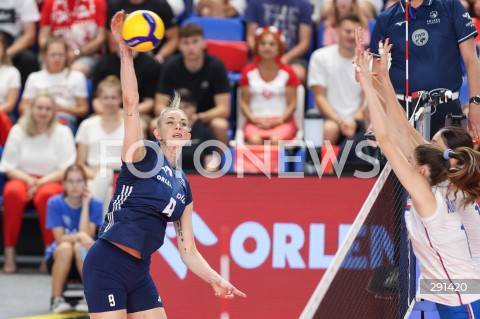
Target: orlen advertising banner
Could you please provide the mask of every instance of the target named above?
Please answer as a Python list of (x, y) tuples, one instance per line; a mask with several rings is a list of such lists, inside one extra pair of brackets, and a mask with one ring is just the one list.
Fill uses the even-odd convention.
[(371, 179), (325, 177), (283, 178), (260, 176), (248, 176), (241, 178), (226, 176), (216, 179), (209, 179), (200, 175), (189, 175), (189, 179), (193, 193), (194, 203), (193, 223), (198, 249), (212, 267), (228, 279), (239, 289), (247, 294), (247, 299), (237, 298), (227, 301), (216, 298), (211, 286), (189, 271), (179, 258), (173, 225), (169, 225), (164, 246), (152, 258), (151, 272), (159, 291), (169, 319), (195, 319), (228, 318), (235, 319), (298, 318), (312, 293), (334, 256), (340, 241), (344, 238), (375, 181)]

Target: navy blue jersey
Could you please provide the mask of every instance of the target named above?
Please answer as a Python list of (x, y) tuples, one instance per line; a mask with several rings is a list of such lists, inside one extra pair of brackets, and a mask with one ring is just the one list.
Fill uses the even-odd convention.
[(109, 211), (101, 228), (99, 238), (121, 244), (141, 252), (142, 260), (148, 260), (153, 252), (162, 246), (164, 239), (167, 222), (176, 221), (181, 217), (186, 206), (193, 201), (189, 184), (183, 171), (177, 171), (171, 166), (161, 150), (158, 144), (150, 141), (145, 141), (146, 151), (145, 159), (136, 163), (122, 163), (121, 171), (117, 180), (115, 193), (109, 205)]
[[(478, 34), (469, 15), (459, 0), (424, 0), (423, 4), (416, 9), (411, 8), (409, 18), (409, 91), (431, 90), (437, 88), (445, 88), (458, 92), (462, 83), (461, 56), (458, 44)], [(390, 70), (390, 78), (397, 94), (405, 94), (405, 59), (406, 46), (405, 39), (405, 3), (400, 1), (379, 15), (372, 35), (370, 44), (372, 52), (378, 53), (378, 42), (390, 37), (390, 43), (394, 44), (392, 51), (392, 64)]]

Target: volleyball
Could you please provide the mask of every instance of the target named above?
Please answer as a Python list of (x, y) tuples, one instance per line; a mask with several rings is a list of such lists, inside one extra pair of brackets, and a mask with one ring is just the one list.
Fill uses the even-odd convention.
[(123, 25), (122, 36), (127, 45), (135, 51), (144, 52), (150, 51), (159, 45), (164, 36), (165, 29), (164, 24), (160, 17), (154, 12), (146, 10), (139, 10), (133, 12), (126, 17)]

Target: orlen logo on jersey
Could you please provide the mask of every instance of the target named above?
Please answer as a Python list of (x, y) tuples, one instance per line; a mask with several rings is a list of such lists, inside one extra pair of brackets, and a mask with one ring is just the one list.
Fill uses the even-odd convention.
[[(230, 256), (237, 265), (245, 269), (254, 269), (264, 265), (270, 255), (272, 259), (271, 264), (272, 269), (327, 269), (335, 256), (325, 254), (325, 245), (327, 238), (324, 224), (310, 224), (307, 237), (304, 230), (300, 225), (292, 223), (274, 223), (272, 237), (265, 226), (257, 222), (246, 221), (235, 228), (229, 240)], [(389, 263), (393, 263), (393, 241), (384, 227), (380, 225), (362, 226), (357, 235), (357, 239), (352, 244), (351, 249), (352, 255), (347, 255), (341, 267), (350, 269), (374, 269), (380, 266), (386, 256)], [(166, 239), (159, 252), (182, 281), (187, 276), (187, 268), (180, 259), (178, 250), (171, 240)], [(197, 213), (193, 212), (193, 220), (195, 236), (198, 242), (206, 246), (215, 245), (218, 241), (217, 237)], [(351, 226), (346, 224), (338, 224), (338, 247), (340, 247)], [(252, 251), (247, 251), (244, 244), (247, 239), (256, 241), (256, 248)], [(170, 224), (167, 228), (166, 236), (174, 240), (175, 234), (174, 227)], [(367, 245), (367, 249), (360, 247), (365, 241), (360, 238), (369, 238), (366, 242), (381, 243), (377, 245)], [(308, 243), (308, 255), (305, 259), (300, 252)]]

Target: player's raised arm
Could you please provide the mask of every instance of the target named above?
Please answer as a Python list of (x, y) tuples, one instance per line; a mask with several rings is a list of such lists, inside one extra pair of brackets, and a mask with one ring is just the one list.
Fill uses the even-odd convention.
[(145, 146), (144, 146), (139, 113), (139, 99), (137, 83), (133, 62), (132, 50), (127, 46), (122, 37), (123, 22), (126, 15), (123, 10), (116, 13), (112, 19), (111, 26), (112, 33), (119, 46), (119, 50), (121, 62), (121, 80), (123, 103), (124, 123), (125, 131), (122, 152), (122, 160), (126, 162), (137, 162), (143, 159), (145, 155)]
[(421, 217), (429, 217), (434, 213), (436, 206), (435, 196), (432, 192), (430, 184), (415, 167), (410, 164), (408, 160), (412, 161), (413, 154), (407, 155), (403, 154), (398, 142), (399, 136), (391, 124), (379, 99), (373, 84), (373, 77), (370, 70), (370, 62), (371, 58), (368, 53), (364, 53), (364, 49), (360, 47), (357, 49), (356, 68), (356, 77), (359, 81), (365, 94), (372, 124), (374, 128), (375, 135), (380, 147), (387, 158), (394, 171), (402, 184), (410, 194), (417, 211)]
[[(376, 75), (377, 83), (374, 87), (379, 90), (378, 93), (383, 99), (384, 109), (389, 120), (393, 123), (391, 133), (396, 135), (395, 139), (402, 152), (406, 156), (411, 155), (414, 148), (418, 145), (428, 143), (415, 128), (410, 123), (405, 112), (397, 99), (396, 94), (390, 79), (388, 66), (390, 57), (389, 55), (393, 45), (388, 38), (384, 41), (380, 41), (378, 45), (379, 49), (379, 54), (374, 58), (372, 63), (373, 71)], [(363, 31), (360, 26), (356, 31), (356, 42), (359, 52), (363, 52), (364, 48), (363, 37)]]

